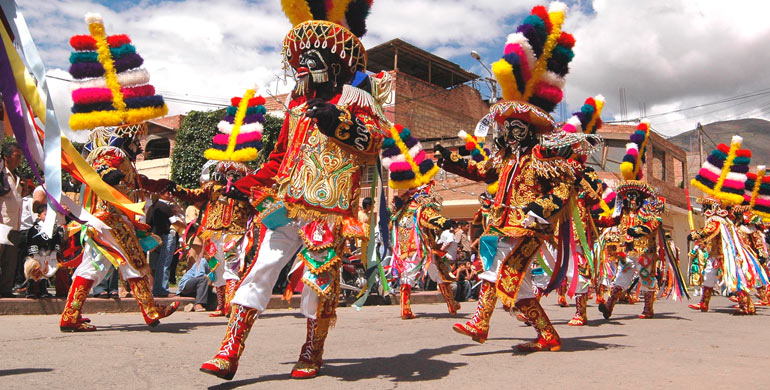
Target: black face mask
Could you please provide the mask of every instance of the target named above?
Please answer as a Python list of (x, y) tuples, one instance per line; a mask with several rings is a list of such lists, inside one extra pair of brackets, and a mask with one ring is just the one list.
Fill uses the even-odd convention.
[(638, 192), (634, 191), (630, 191), (626, 196), (624, 200), (624, 206), (630, 209), (637, 209), (641, 206), (640, 205), (641, 198)]
[(520, 148), (523, 149), (530, 148), (536, 145), (537, 139), (534, 134), (530, 125), (522, 120), (513, 118), (509, 118), (504, 121), (503, 126), (504, 142), (506, 147), (512, 150)]
[(297, 84), (297, 94), (305, 94), (310, 91), (323, 92), (330, 91), (338, 86), (348, 82), (350, 77), (346, 73), (341, 65), (340, 60), (327, 49), (315, 48), (306, 51), (300, 54), (299, 65), (296, 70)]

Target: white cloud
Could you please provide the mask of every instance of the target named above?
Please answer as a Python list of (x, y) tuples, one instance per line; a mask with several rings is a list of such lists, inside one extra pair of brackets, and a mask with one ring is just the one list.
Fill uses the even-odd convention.
[[(700, 1), (668, 0), (637, 1), (631, 0), (595, 0), (590, 7), (582, 2), (572, 2), (564, 29), (576, 36), (575, 58), (567, 79), (567, 102), (572, 111), (587, 97), (601, 92), (607, 99), (606, 117), (619, 114), (618, 88), (626, 88), (629, 117), (637, 116), (639, 108), (644, 103), (648, 114), (669, 111), (708, 102), (770, 86), (770, 72), (765, 71), (765, 64), (770, 63), (770, 53), (763, 44), (770, 34), (770, 25), (764, 22), (770, 3), (744, 0), (727, 3), (719, 0)], [(70, 36), (88, 32), (82, 16), (87, 12), (102, 12), (109, 34), (125, 33), (131, 36), (152, 75), (152, 83), (167, 97), (172, 113), (211, 107), (201, 104), (181, 104), (178, 99), (225, 103), (255, 81), (263, 85), (262, 93), (276, 92), (276, 75), (281, 75), (280, 43), (290, 26), (277, 0), (250, 2), (243, 0), (210, 1), (198, 0), (123, 2), (109, 8), (91, 1), (27, 0), (20, 4), (48, 68), (66, 68), (70, 49), (67, 42)], [(513, 31), (536, 1), (503, 2), (499, 0), (464, 1), (460, 0), (376, 0), (368, 20), (369, 34), (362, 39), (367, 48), (397, 37), (440, 55), (464, 64), (477, 74), (486, 74), (466, 56), (471, 49), (479, 50), (487, 63), (497, 60), (505, 37)], [(705, 123), (738, 115), (768, 116), (770, 99), (768, 95), (652, 119), (653, 127), (668, 134), (689, 129), (699, 120)], [(64, 100), (56, 106), (70, 106), (66, 93), (55, 93)], [(279, 93), (292, 87), (279, 83)]]
[[(672, 1), (594, 0), (595, 15), (575, 12), (569, 15), (566, 26), (576, 37), (575, 57), (568, 80), (568, 104), (576, 108), (585, 97), (602, 92), (607, 98), (607, 113), (613, 113), (619, 119), (619, 88), (625, 88), (629, 118), (638, 117), (641, 105), (646, 105), (647, 115), (680, 109), (770, 87), (770, 73), (766, 71), (766, 64), (770, 62), (770, 51), (766, 50), (766, 43), (770, 37), (770, 27), (765, 20), (770, 7), (770, 3), (755, 1)], [(768, 112), (755, 109), (770, 101), (770, 95), (753, 100), (749, 99), (653, 118), (652, 126), (666, 134), (673, 134), (693, 128), (698, 121), (707, 123), (740, 115), (768, 116)]]

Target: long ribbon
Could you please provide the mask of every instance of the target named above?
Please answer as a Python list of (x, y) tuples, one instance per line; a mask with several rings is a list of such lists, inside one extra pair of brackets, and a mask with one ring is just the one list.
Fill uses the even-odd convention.
[[(389, 291), (387, 281), (385, 280), (380, 257), (374, 257), (375, 243), (375, 224), (372, 220), (374, 207), (370, 213), (368, 245), (366, 248), (366, 256), (364, 259), (364, 267), (366, 267), (366, 277), (367, 281), (364, 286), (362, 293), (359, 298), (352, 305), (356, 310), (360, 311), (362, 307), (365, 303), (371, 291), (371, 286), (375, 283), (376, 276), (380, 275), (380, 282), (383, 288), (383, 292), (386, 293)], [(375, 172), (375, 176), (372, 181), (370, 193), (375, 193), (377, 182), (379, 176), (380, 168), (378, 158), (377, 167), (378, 168)], [(380, 219), (387, 221), (387, 213), (380, 212)], [(383, 196), (380, 200), (381, 205), (386, 203), (386, 198)], [(367, 261), (377, 259), (371, 262)], [(379, 208), (382, 212), (382, 207)]]
[[(9, 57), (9, 51), (5, 49), (10, 42), (6, 29), (0, 29), (4, 43), (0, 57), (0, 89), (8, 118), (20, 149), (31, 167), (36, 178), (40, 182), (44, 182), (29, 146), (26, 130), (21, 97), (15, 83), (11, 61)], [(50, 201), (52, 202), (57, 212), (66, 214), (66, 212), (59, 202), (55, 199), (46, 191)]]
[(65, 158), (61, 162), (71, 168), (73, 172), (78, 172), (82, 179), (100, 199), (104, 200), (112, 204), (117, 208), (125, 213), (133, 220), (135, 215), (142, 215), (144, 212), (144, 202), (133, 203), (123, 194), (104, 182), (96, 171), (80, 155), (71, 143), (66, 137), (61, 137), (61, 144), (62, 150), (65, 154)]
[(43, 231), (50, 235), (54, 228), (56, 217), (56, 212), (66, 213), (60, 204), (62, 193), (62, 188), (60, 131), (51, 96), (48, 90), (45, 67), (41, 59), (22, 14), (17, 10), (15, 2), (0, 2), (9, 26), (19, 42), (21, 51), (45, 96), (46, 105), (44, 106), (35, 83), (29, 75), (16, 50), (11, 48), (12, 44), (7, 32), (3, 30), (3, 43), (13, 69), (17, 87), (31, 107), (33, 112), (42, 120), (46, 127), (44, 148), (45, 152), (43, 163), (45, 178), (44, 189), (49, 200), (48, 205), (48, 210), (43, 226)]

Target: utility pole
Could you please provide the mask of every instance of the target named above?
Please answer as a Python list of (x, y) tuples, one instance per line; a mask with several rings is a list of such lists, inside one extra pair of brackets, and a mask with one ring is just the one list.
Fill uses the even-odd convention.
[(703, 166), (703, 143), (702, 139), (703, 127), (700, 122), (697, 123), (698, 137), (699, 158), (699, 166)]

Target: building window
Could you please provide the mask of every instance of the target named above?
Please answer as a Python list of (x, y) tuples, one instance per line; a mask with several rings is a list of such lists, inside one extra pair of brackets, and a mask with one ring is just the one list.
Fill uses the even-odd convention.
[(676, 158), (673, 159), (674, 167), (675, 183), (679, 188), (684, 188), (684, 181), (686, 177), (685, 174), (685, 165), (683, 161)]
[(623, 140), (607, 139), (609, 140), (605, 140), (605, 147), (603, 159), (603, 171), (612, 172), (620, 172), (620, 165), (626, 152), (626, 145), (627, 141)]
[(170, 143), (168, 139), (158, 137), (148, 140), (145, 146), (145, 160), (150, 160), (154, 159), (167, 158), (170, 156)]
[(363, 171), (361, 183), (364, 184), (371, 184), (374, 179), (376, 171), (376, 166), (374, 165), (367, 165)]
[(662, 150), (653, 149), (652, 174), (652, 176), (657, 179), (661, 180), (665, 180), (666, 177), (665, 152)]

